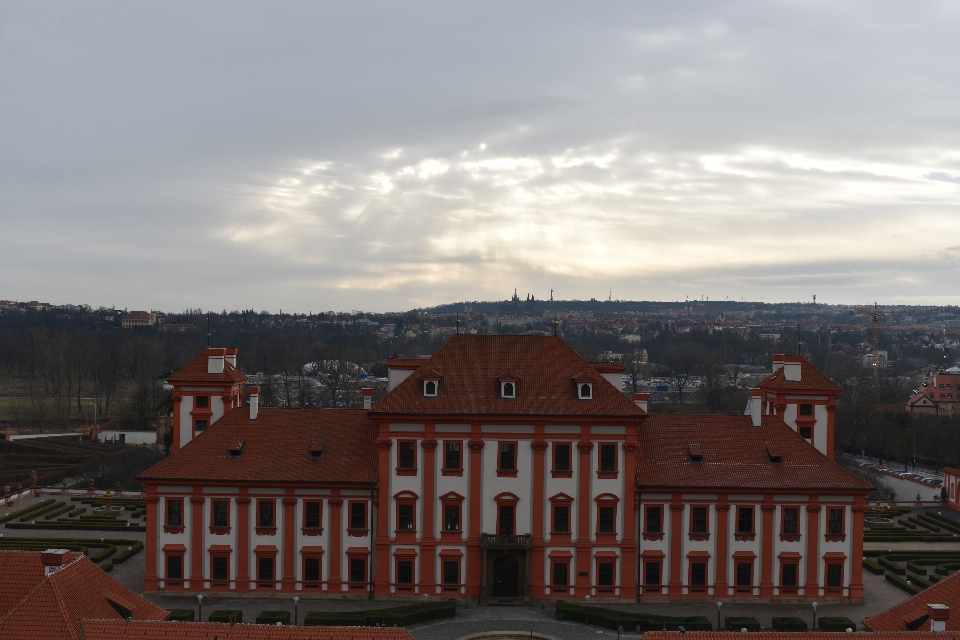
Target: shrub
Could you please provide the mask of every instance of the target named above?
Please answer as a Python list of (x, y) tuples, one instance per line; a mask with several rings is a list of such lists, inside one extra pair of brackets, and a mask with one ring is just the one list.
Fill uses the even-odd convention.
[(275, 625), (279, 622), (283, 625), (290, 625), (291, 613), (288, 611), (266, 610), (268, 611), (261, 611), (255, 620), (257, 624)]
[(105, 563), (107, 564), (99, 565), (102, 570), (108, 573), (112, 571), (114, 567), (112, 563)]
[(54, 509), (49, 511), (44, 514), (44, 520), (50, 520), (62, 514), (72, 510), (74, 508), (68, 504), (64, 504)]
[(773, 629), (777, 631), (790, 631), (805, 632), (808, 628), (807, 624), (802, 618), (796, 617), (773, 617), (772, 622)]
[(825, 631), (838, 632), (843, 632), (849, 628), (856, 632), (857, 628), (856, 623), (844, 616), (831, 616), (818, 618), (818, 624), (819, 628)]
[(303, 622), (304, 626), (366, 626), (366, 619), (365, 612), (323, 612), (315, 611), (306, 614)]
[(745, 628), (749, 631), (760, 631), (760, 624), (755, 618), (748, 616), (732, 616), (724, 618), (724, 626), (729, 631), (739, 631)]
[(886, 573), (885, 578), (887, 581), (892, 583), (908, 593), (914, 595), (921, 592), (922, 588), (914, 584), (908, 583), (905, 579), (891, 573)]
[[(621, 625), (624, 629), (637, 630), (644, 632), (650, 630), (677, 630), (680, 625), (689, 631), (712, 631), (713, 627), (708, 618), (701, 616), (689, 616), (685, 617), (665, 616), (608, 609), (594, 606), (589, 606), (589, 623), (595, 625), (616, 630)], [(563, 602), (558, 602), (556, 606), (558, 615), (562, 613), (564, 619), (579, 622), (587, 622), (587, 606)]]
[(242, 610), (214, 610), (207, 619), (211, 622), (230, 623), (238, 623), (242, 622)]
[(862, 562), (865, 569), (877, 575), (883, 575), (884, 571), (884, 568), (878, 564), (870, 560), (864, 559)]
[(893, 573), (901, 576), (906, 574), (906, 570), (901, 567), (889, 559), (889, 556), (882, 556), (878, 558), (878, 564), (882, 567)]
[(194, 622), (195, 618), (195, 611), (192, 609), (171, 609), (166, 619), (168, 621)]
[[(89, 556), (92, 562), (99, 563), (105, 560), (116, 552), (116, 546), (111, 544), (105, 544), (104, 548), (100, 551), (95, 554)], [(97, 546), (101, 546), (98, 543)]]
[(922, 577), (925, 577), (927, 573), (926, 569), (915, 561), (911, 560), (907, 562), (907, 568), (910, 572)]
[(137, 541), (135, 543), (116, 555), (112, 562), (115, 564), (121, 564), (144, 548), (143, 542)]

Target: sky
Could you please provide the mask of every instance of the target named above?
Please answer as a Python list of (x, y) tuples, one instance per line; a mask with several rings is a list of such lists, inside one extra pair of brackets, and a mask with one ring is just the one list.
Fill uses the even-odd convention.
[(0, 298), (177, 311), (188, 308), (298, 312), (403, 310), (456, 301), (508, 299), (513, 293), (563, 299), (808, 301), (855, 304), (958, 304), (960, 289), (960, 2), (362, 2), (32, 2), (0, 2)]

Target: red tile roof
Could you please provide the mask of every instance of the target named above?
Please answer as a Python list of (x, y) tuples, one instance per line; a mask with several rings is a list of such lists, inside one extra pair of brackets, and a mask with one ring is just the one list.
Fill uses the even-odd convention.
[[(516, 415), (613, 416), (641, 419), (646, 414), (609, 382), (559, 337), (520, 335), (458, 335), (452, 336), (432, 357), (421, 362), (421, 367), (402, 382), (373, 407), (372, 414), (410, 414), (433, 415), (468, 414)], [(519, 378), (515, 399), (501, 399), (497, 375), (508, 369)], [(436, 370), (441, 376), (437, 398), (424, 398), (421, 389), (421, 371)], [(582, 372), (593, 384), (593, 400), (579, 400), (573, 378)]]
[[(949, 606), (952, 612), (946, 623), (946, 631), (960, 632), (960, 573), (957, 573), (937, 583), (910, 598), (879, 614), (863, 621), (864, 626), (873, 631), (906, 631), (908, 623), (916, 621), (927, 614), (927, 604), (941, 604)], [(925, 628), (929, 630), (929, 622)]]
[[(753, 489), (841, 490), (870, 491), (872, 486), (828, 459), (776, 416), (763, 416), (761, 428), (752, 427), (751, 416), (654, 414), (640, 428), (640, 452), (637, 463), (637, 480), (646, 491), (656, 488)], [(698, 445), (704, 462), (691, 462), (689, 445)], [(781, 463), (771, 462), (771, 451), (783, 457)]]
[[(27, 551), (2, 551), (0, 555), (0, 611), (0, 618), (11, 610), (44, 580), (44, 566), (39, 552)], [(72, 560), (77, 555), (72, 553), (67, 557)]]
[(772, 391), (779, 390), (812, 390), (838, 393), (843, 389), (804, 358), (801, 361), (801, 381), (787, 381), (784, 376), (784, 370), (780, 369), (761, 381), (758, 386), (763, 389)]
[[(208, 374), (208, 357), (213, 351), (208, 348), (202, 351), (183, 367), (167, 378), (168, 383), (205, 383), (218, 382), (225, 383), (246, 382), (247, 377), (235, 367), (225, 361), (223, 374)], [(216, 353), (220, 353), (219, 349)]]
[(389, 369), (414, 370), (420, 367), (426, 362), (426, 358), (388, 358), (385, 363)]
[(198, 622), (120, 622), (113, 620), (83, 620), (83, 627), (86, 640), (129, 640), (133, 638), (140, 640), (188, 640), (192, 639), (247, 640), (412, 640), (410, 633), (403, 627), (380, 628), (370, 627), (315, 627), (260, 625), (254, 624), (234, 624)]
[[(852, 634), (845, 635), (834, 632), (817, 631), (813, 632), (777, 632), (763, 631), (749, 633), (749, 640), (837, 640), (837, 638), (850, 638)], [(960, 640), (960, 634), (921, 632), (905, 632), (859, 633), (855, 637), (861, 637), (865, 640)], [(730, 640), (731, 632), (686, 632), (685, 635), (674, 631), (649, 631), (642, 636), (644, 640)]]
[[(31, 638), (80, 640), (78, 619), (93, 618), (122, 620), (121, 613), (112, 605), (111, 601), (130, 609), (134, 620), (163, 620), (169, 613), (152, 604), (120, 584), (84, 556), (77, 558), (48, 577), (43, 577), (43, 567), (39, 560), (40, 552), (32, 552), (38, 560), (23, 562), (39, 572), (40, 579), (35, 581), (34, 587), (11, 608), (0, 615), (0, 640), (21, 640)], [(3, 581), (14, 576), (8, 573), (3, 573)], [(19, 554), (27, 552), (0, 552), (0, 556), (10, 553)]]
[[(377, 474), (375, 442), (377, 427), (364, 410), (346, 409), (288, 409), (264, 407), (259, 409), (257, 420), (250, 422), (248, 408), (233, 409), (176, 453), (141, 474), (140, 480), (181, 480), (355, 483), (374, 483)], [(310, 458), (311, 442), (325, 441), (322, 457)], [(235, 457), (230, 455), (230, 448), (243, 442), (241, 455)]]

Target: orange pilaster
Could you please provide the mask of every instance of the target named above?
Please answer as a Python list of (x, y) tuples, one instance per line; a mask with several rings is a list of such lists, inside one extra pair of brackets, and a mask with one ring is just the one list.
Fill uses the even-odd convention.
[(191, 519), (191, 543), (192, 547), (190, 577), (190, 590), (199, 591), (204, 589), (203, 576), (203, 514), (204, 498), (200, 495), (201, 487), (194, 487), (194, 495), (189, 499), (192, 508)]
[(283, 525), (283, 547), (282, 551), (283, 573), (281, 580), (281, 588), (285, 591), (293, 591), (296, 585), (295, 576), (295, 560), (296, 556), (295, 539), (295, 511), (297, 500), (292, 494), (292, 488), (290, 488), (287, 495), (282, 500), (284, 512)]
[[(825, 453), (830, 460), (834, 460), (834, 449), (835, 445), (834, 438), (835, 414), (836, 410), (836, 404), (826, 404), (827, 418), (827, 450)], [(835, 398), (831, 398), (832, 401)]]
[(719, 598), (726, 597), (728, 593), (727, 570), (729, 559), (729, 528), (728, 521), (730, 506), (725, 495), (721, 495), (716, 508), (717, 512), (716, 546), (717, 550), (715, 590), (714, 595)]
[[(576, 562), (577, 574), (575, 584), (577, 597), (582, 597), (591, 593), (590, 569), (592, 544), (591, 538), (590, 511), (593, 501), (590, 495), (590, 482), (593, 471), (591, 463), (594, 444), (588, 440), (589, 435), (581, 435), (582, 440), (578, 443), (579, 457), (578, 473), (579, 479), (578, 496), (579, 508), (578, 513), (576, 550), (577, 548)], [(582, 434), (589, 434), (591, 428), (587, 425), (582, 425)]]
[[(330, 557), (329, 568), (328, 593), (335, 594), (340, 594), (342, 590), (341, 558), (342, 554), (341, 541), (341, 534), (342, 530), (341, 519), (343, 500), (336, 496), (328, 501), (330, 508)], [(387, 564), (382, 557), (381, 563)]]
[(480, 541), (481, 537), (481, 506), (482, 484), (482, 450), (485, 443), (480, 438), (480, 425), (473, 425), (472, 438), (468, 444), (470, 450), (469, 489), (470, 506), (467, 569), (467, 577), (466, 581), (468, 597), (476, 597), (480, 595), (481, 581), (482, 577)]
[(864, 599), (864, 590), (862, 572), (862, 565), (864, 538), (864, 513), (866, 509), (865, 498), (859, 495), (852, 509), (853, 513), (853, 520), (851, 534), (853, 536), (852, 543), (850, 598), (856, 601)]
[(629, 471), (636, 469), (636, 457), (639, 447), (636, 442), (628, 442), (623, 445), (626, 456), (625, 471), (622, 475), (624, 482), (623, 518), (624, 528), (622, 543), (622, 567), (620, 583), (621, 587), (621, 598), (627, 597), (626, 590), (637, 585), (637, 577), (636, 573), (637, 565), (637, 517), (639, 506), (637, 499), (635, 479), (635, 473)]
[(146, 533), (144, 590), (148, 592), (158, 590), (157, 560), (157, 529), (159, 525), (157, 517), (157, 505), (160, 499), (156, 494), (156, 486), (148, 485), (145, 500), (146, 505), (145, 522)]
[(545, 569), (544, 544), (544, 506), (545, 452), (548, 447), (547, 443), (541, 440), (534, 440), (531, 444), (533, 451), (533, 512), (532, 517), (533, 525), (532, 537), (533, 549), (531, 553), (531, 574), (530, 578), (532, 597), (539, 598), (545, 595), (544, 573)]
[(805, 598), (813, 598), (819, 596), (818, 572), (819, 566), (819, 514), (821, 510), (821, 505), (811, 502), (807, 507), (808, 520), (806, 566), (807, 570), (807, 578), (805, 588)]
[(241, 495), (236, 499), (237, 509), (237, 576), (236, 591), (241, 592), (249, 591), (249, 544), (250, 522), (249, 510), (250, 498), (245, 495), (246, 489), (241, 487)]
[(378, 452), (378, 469), (380, 481), (378, 485), (376, 534), (376, 564), (374, 570), (374, 592), (378, 594), (389, 594), (390, 580), (390, 541), (389, 534), (390, 480), (391, 476), (390, 459), (392, 440), (388, 438), (383, 438), (376, 441)]
[[(423, 496), (421, 548), (420, 560), (421, 564), (420, 579), (420, 593), (435, 594), (436, 578), (436, 542), (434, 530), (435, 486), (436, 463), (435, 459), (438, 442), (433, 438), (422, 440), (421, 445), (424, 451), (423, 470)], [(433, 424), (426, 426), (428, 437), (432, 436)]]
[(774, 562), (773, 553), (773, 522), (776, 506), (771, 503), (766, 503), (761, 506), (763, 520), (762, 525), (761, 558), (761, 567), (760, 598), (773, 598), (773, 589), (772, 574)]
[(682, 520), (684, 508), (680, 495), (674, 493), (670, 507), (671, 514), (670, 547), (670, 576), (668, 592), (671, 597), (682, 597), (682, 581), (681, 574), (683, 545), (682, 540)]

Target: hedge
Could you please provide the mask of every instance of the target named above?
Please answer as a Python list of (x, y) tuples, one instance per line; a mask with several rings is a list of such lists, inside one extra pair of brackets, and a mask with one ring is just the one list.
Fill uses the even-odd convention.
[(117, 554), (115, 558), (111, 561), (115, 564), (121, 564), (134, 555), (135, 555), (144, 548), (143, 542), (137, 541), (125, 550)]
[(122, 526), (102, 524), (92, 524), (88, 525), (80, 522), (73, 523), (65, 522), (52, 522), (48, 523), (37, 523), (33, 524), (25, 523), (7, 523), (5, 527), (13, 529), (42, 529), (65, 530), (90, 531), (112, 531), (145, 532), (147, 527), (140, 525), (126, 525)]
[(887, 581), (892, 583), (908, 593), (914, 595), (921, 592), (922, 588), (914, 584), (908, 583), (905, 579), (890, 573), (886, 573), (885, 578)]
[(864, 568), (874, 574), (879, 575), (883, 575), (885, 569), (880, 565), (872, 561), (865, 558), (862, 562)]
[(912, 573), (922, 577), (926, 577), (927, 571), (924, 567), (918, 564), (913, 560), (909, 560), (906, 564), (908, 570)]
[(43, 518), (46, 520), (51, 520), (56, 517), (69, 511), (72, 511), (73, 507), (68, 504), (62, 504), (61, 506), (45, 513)]
[(772, 617), (772, 626), (775, 631), (787, 631), (806, 632), (808, 628), (807, 624), (802, 618), (796, 617)]
[(195, 619), (195, 611), (192, 609), (171, 609), (166, 619), (164, 620), (170, 621), (193, 622)]
[(424, 604), (414, 604), (391, 608), (346, 612), (314, 612), (308, 613), (304, 621), (304, 625), (311, 626), (405, 626), (424, 622), (425, 610), (427, 620), (456, 617), (456, 600), (445, 600), (440, 602), (435, 601)]
[(78, 507), (72, 510), (71, 510), (68, 516), (72, 518), (80, 515), (86, 512), (86, 507)]
[(745, 628), (749, 631), (760, 631), (760, 624), (754, 617), (746, 616), (731, 616), (724, 618), (724, 626), (729, 631), (740, 631)]
[(279, 623), (283, 625), (290, 625), (291, 613), (288, 611), (266, 610), (268, 611), (261, 611), (255, 620), (257, 624), (275, 625)]
[[(713, 627), (708, 618), (701, 616), (689, 616), (685, 617), (665, 616), (608, 609), (600, 607), (589, 606), (589, 623), (616, 630), (620, 625), (625, 629), (636, 630), (640, 632), (651, 630), (677, 630), (679, 626), (683, 626), (687, 631), (712, 631)], [(564, 619), (579, 622), (587, 622), (587, 606), (559, 601), (556, 606), (558, 617), (563, 614)]]
[(818, 625), (821, 630), (833, 632), (843, 632), (849, 629), (856, 631), (857, 629), (856, 623), (844, 616), (835, 616), (831, 617), (822, 617), (818, 619)]
[(214, 610), (208, 618), (208, 622), (233, 623), (238, 623), (242, 622), (242, 610)]
[(906, 574), (906, 570), (901, 567), (897, 564), (889, 560), (887, 556), (882, 556), (878, 558), (878, 564), (882, 567), (896, 574), (901, 576)]

